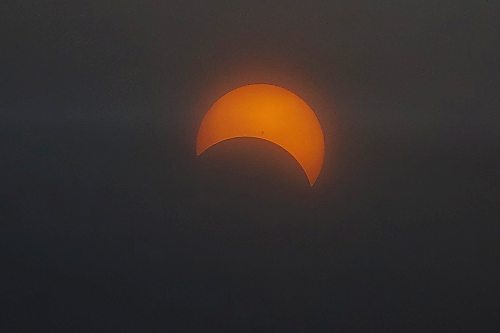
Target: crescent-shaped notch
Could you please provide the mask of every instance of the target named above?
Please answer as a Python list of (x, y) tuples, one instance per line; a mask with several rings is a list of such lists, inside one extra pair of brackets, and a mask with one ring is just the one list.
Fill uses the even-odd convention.
[(320, 124), (313, 110), (299, 97), (286, 89), (277, 86), (266, 84), (254, 84), (241, 87), (231, 91), (217, 100), (204, 117), (200, 126), (197, 139), (196, 152), (198, 156), (212, 146), (222, 141), (234, 138), (245, 137), (260, 138), (271, 142), (281, 147), (291, 154), (304, 170), (311, 186), (315, 183), (322, 167), (324, 156), (324, 138)]

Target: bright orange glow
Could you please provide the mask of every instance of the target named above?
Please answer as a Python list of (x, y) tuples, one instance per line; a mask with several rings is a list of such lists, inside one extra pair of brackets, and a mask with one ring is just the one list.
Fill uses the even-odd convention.
[(294, 157), (304, 170), (311, 186), (315, 183), (322, 167), (324, 155), (324, 137), (318, 119), (310, 107), (300, 98), (284, 88), (266, 84), (253, 84), (238, 88), (221, 97), (211, 108), (204, 117), (198, 133), (196, 152), (198, 156), (211, 146), (225, 140), (241, 137), (250, 137), (263, 139), (271, 142), (281, 147)]

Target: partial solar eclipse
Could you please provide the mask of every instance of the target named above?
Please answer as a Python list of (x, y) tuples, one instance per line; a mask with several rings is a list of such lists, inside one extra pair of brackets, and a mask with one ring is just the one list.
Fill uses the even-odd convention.
[(262, 139), (278, 145), (289, 153), (297, 161), (304, 171), (311, 187), (318, 177), (322, 167), (324, 156), (324, 136), (318, 118), (311, 108), (299, 97), (286, 89), (277, 86), (266, 84), (253, 84), (240, 87), (229, 92), (216, 101), (204, 117), (198, 132), (196, 147), (196, 154), (200, 155), (209, 148), (220, 142), (231, 139), (245, 137)]

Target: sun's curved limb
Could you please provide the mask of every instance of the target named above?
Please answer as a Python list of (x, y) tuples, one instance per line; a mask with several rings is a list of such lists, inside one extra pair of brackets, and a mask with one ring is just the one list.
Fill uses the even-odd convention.
[(203, 119), (198, 132), (196, 151), (198, 156), (210, 147), (218, 143), (232, 138), (245, 137), (260, 138), (278, 145), (294, 157), (304, 170), (312, 187), (318, 177), (322, 167), (324, 156), (324, 136), (318, 119), (313, 111), (300, 97), (285, 89), (277, 86), (266, 84), (252, 84), (235, 89), (218, 99), (206, 114)]

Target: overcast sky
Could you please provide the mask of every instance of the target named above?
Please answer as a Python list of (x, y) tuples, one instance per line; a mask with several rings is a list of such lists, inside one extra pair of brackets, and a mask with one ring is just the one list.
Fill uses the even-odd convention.
[[(499, 331), (500, 225), (500, 83), (500, 3), (493, 1), (84, 1), (3, 1), (0, 5), (1, 50), (0, 55), (0, 152), (2, 157), (0, 195), (1, 331), (122, 332), (299, 332), (364, 331), (408, 332), (449, 331), (490, 332)], [(232, 89), (248, 83), (269, 83), (285, 87), (303, 98), (316, 112), (325, 133), (326, 161), (313, 189), (293, 158), (272, 144), (242, 138), (215, 146), (199, 158), (194, 155), (196, 131), (204, 114), (216, 99)]]

